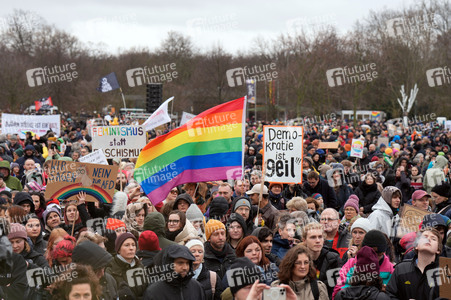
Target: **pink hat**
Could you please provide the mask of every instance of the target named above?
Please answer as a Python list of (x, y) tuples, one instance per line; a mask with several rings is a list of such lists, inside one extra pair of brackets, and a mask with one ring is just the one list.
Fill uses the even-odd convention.
[(16, 223), (12, 223), (10, 226), (10, 231), (8, 235), (8, 239), (10, 240), (16, 238), (22, 238), (26, 240), (27, 238), (27, 232), (25, 226), (21, 225), (23, 224)]
[(415, 201), (419, 200), (420, 199), (425, 196), (429, 197), (430, 198), (431, 198), (431, 194), (430, 196), (426, 191), (422, 190), (419, 190), (415, 191), (412, 195), (412, 200)]
[(351, 207), (355, 209), (358, 214), (359, 210), (359, 199), (356, 195), (352, 194), (348, 199), (345, 204), (344, 207), (345, 210), (347, 207)]

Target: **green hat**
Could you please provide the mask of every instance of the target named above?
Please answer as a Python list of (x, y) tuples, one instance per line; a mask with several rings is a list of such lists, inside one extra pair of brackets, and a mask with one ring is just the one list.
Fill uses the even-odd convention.
[(22, 157), (24, 153), (22, 148), (20, 148), (14, 151), (19, 157)]

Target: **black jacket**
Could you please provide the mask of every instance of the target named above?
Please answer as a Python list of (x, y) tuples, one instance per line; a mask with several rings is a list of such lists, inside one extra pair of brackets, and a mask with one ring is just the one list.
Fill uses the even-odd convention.
[(390, 297), (386, 293), (382, 292), (377, 288), (373, 286), (366, 286), (360, 285), (358, 286), (351, 286), (340, 290), (336, 295), (334, 299), (337, 300), (390, 300)]
[(215, 255), (214, 251), (211, 246), (208, 240), (205, 244), (204, 264), (207, 269), (213, 271), (217, 273), (221, 280), (225, 275), (226, 271), (228, 270), (233, 263), (236, 257), (234, 250), (232, 249), (230, 245), (226, 243), (224, 247), (225, 247), (224, 251), (222, 252), (220, 256)]
[(318, 193), (322, 195), (324, 202), (325, 209), (326, 208), (333, 208), (337, 210), (339, 209), (337, 202), (336, 194), (335, 193), (332, 187), (329, 186), (327, 181), (323, 179), (320, 178), (319, 181), (315, 187), (316, 188), (312, 188), (307, 181), (303, 185), (305, 193), (309, 196), (313, 194)]
[(159, 251), (152, 251), (144, 250), (140, 250), (136, 254), (141, 261), (145, 268), (146, 267), (150, 267), (152, 264), (153, 266), (153, 260), (155, 256), (155, 255), (159, 253)]
[(210, 279), (210, 271), (204, 266), (206, 265), (202, 265), (202, 269), (197, 279), (197, 280), (201, 285), (205, 293), (206, 298), (204, 299), (209, 300), (220, 300), (221, 298), (221, 294), (223, 290), (219, 277), (216, 273), (212, 273), (216, 276), (215, 292), (213, 295), (212, 291), (212, 287)]
[(342, 263), (338, 252), (332, 249), (328, 249), (327, 247), (323, 247), (321, 251), (320, 255), (317, 260), (314, 261), (314, 265), (319, 273), (318, 280), (322, 281), (327, 286), (329, 297), (331, 298), (333, 292), (334, 286), (329, 286), (329, 281), (327, 277), (327, 271), (333, 269), (342, 267)]
[(35, 243), (33, 245), (33, 250), (39, 253), (44, 255), (45, 252), (47, 247), (47, 241), (44, 240), (42, 232), (36, 239)]
[(171, 245), (162, 251), (162, 265), (171, 265), (176, 258), (183, 258), (188, 259), (190, 266), (190, 272), (184, 277), (182, 277), (178, 274), (174, 272), (169, 268), (164, 279), (150, 285), (146, 290), (143, 299), (150, 300), (154, 299), (163, 300), (205, 300), (205, 294), (200, 283), (191, 277), (193, 276), (192, 269), (192, 262), (194, 258), (187, 248), (183, 246), (175, 244), (176, 245)]
[(28, 285), (26, 272), (27, 270), (27, 265), (23, 257), (19, 254), (12, 252), (12, 268), (6, 267), (6, 265), (3, 261), (1, 264), (0, 271), (0, 299), (24, 299), (24, 297), (28, 292)]
[(439, 286), (437, 282), (435, 283), (435, 287), (431, 288), (428, 283), (428, 272), (435, 268), (438, 268), (438, 256), (436, 257), (436, 261), (428, 265), (422, 273), (416, 264), (417, 255), (411, 260), (403, 261), (397, 264), (388, 284), (387, 285), (386, 292), (393, 298), (402, 300), (415, 299), (423, 299), (427, 300), (432, 299), (436, 299), (439, 295)]
[(375, 183), (371, 185), (367, 185), (364, 181), (362, 181), (355, 191), (355, 195), (359, 198), (359, 207), (363, 207), (364, 209), (364, 213), (367, 214), (372, 212), (372, 208), (374, 204), (376, 204), (379, 199), (381, 196), (381, 194), (377, 188), (377, 184)]
[(28, 264), (27, 268), (28, 270), (36, 268), (40, 268), (49, 267), (48, 263), (44, 256), (41, 254), (33, 250), (28, 251), (27, 253), (25, 250), (20, 253), (25, 260)]
[(135, 265), (133, 268), (127, 263), (119, 259), (117, 255), (116, 255), (111, 262), (109, 266), (105, 269), (105, 273), (109, 273), (115, 279), (118, 289), (119, 297), (123, 297), (124, 294), (133, 295), (137, 299), (142, 299), (146, 286), (138, 285), (130, 288), (127, 276), (127, 271), (131, 269), (139, 268), (143, 268), (143, 266), (138, 258), (135, 258)]

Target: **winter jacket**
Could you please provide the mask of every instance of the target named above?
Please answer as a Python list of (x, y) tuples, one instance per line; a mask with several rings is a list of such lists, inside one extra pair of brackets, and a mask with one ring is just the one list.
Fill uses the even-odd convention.
[(272, 204), (268, 202), (264, 207), (259, 210), (262, 214), (262, 218), (264, 221), (265, 226), (274, 231), (276, 227), (277, 223), (277, 221), (280, 211), (277, 210)]
[(143, 299), (148, 300), (156, 299), (157, 300), (205, 300), (205, 293), (200, 283), (196, 280), (192, 278), (193, 274), (192, 262), (194, 259), (188, 248), (178, 245), (171, 245), (162, 251), (162, 261), (163, 265), (171, 265), (176, 258), (184, 258), (189, 260), (190, 267), (190, 271), (185, 277), (181, 277), (179, 274), (176, 274), (169, 268), (167, 276), (163, 276), (165, 279), (152, 284), (146, 289)]
[(223, 250), (220, 255), (211, 247), (209, 240), (205, 244), (204, 260), (204, 264), (207, 269), (213, 271), (217, 273), (221, 280), (225, 275), (226, 271), (228, 270), (233, 263), (236, 257), (234, 250), (232, 249), (230, 245), (226, 243)]
[(366, 286), (361, 285), (357, 286), (352, 286), (340, 291), (334, 298), (336, 300), (390, 300), (390, 296), (384, 292), (380, 291), (377, 287), (371, 286)]
[[(11, 268), (7, 267), (5, 263), (2, 263), (0, 270), (0, 299), (24, 299), (28, 292), (28, 285), (26, 271), (27, 273), (27, 265), (23, 257), (19, 254), (12, 252), (12, 261)], [(5, 249), (1, 250), (5, 252)]]
[(325, 245), (335, 250), (339, 253), (340, 257), (341, 259), (348, 250), (349, 242), (351, 238), (351, 236), (349, 232), (345, 226), (341, 225), (340, 225), (339, 229), (336, 234), (330, 245), (329, 244)]
[(333, 208), (337, 210), (339, 209), (337, 201), (336, 195), (332, 187), (329, 186), (327, 181), (323, 179), (320, 178), (319, 181), (315, 187), (316, 188), (313, 188), (309, 185), (307, 181), (304, 184), (304, 191), (305, 191), (307, 195), (311, 196), (313, 194), (318, 193), (322, 195), (324, 202), (325, 209), (326, 208)]
[(188, 241), (194, 238), (198, 238), (198, 232), (196, 229), (188, 219), (186, 219), (186, 223), (182, 231), (176, 236), (174, 241), (179, 244), (181, 245), (185, 245)]
[(130, 264), (123, 261), (116, 255), (111, 262), (109, 266), (105, 269), (105, 273), (109, 273), (115, 279), (118, 289), (118, 293), (120, 297), (124, 294), (129, 294), (129, 295), (133, 294), (136, 299), (142, 299), (144, 292), (146, 287), (142, 285), (136, 285), (130, 288), (127, 276), (127, 271), (137, 268), (143, 268), (141, 261), (136, 257), (134, 258), (135, 264), (132, 268)]
[(429, 282), (428, 277), (429, 271), (439, 267), (438, 260), (438, 256), (436, 257), (436, 261), (431, 263), (421, 272), (416, 263), (417, 255), (414, 259), (398, 263), (393, 273), (387, 286), (386, 291), (393, 299), (407, 300), (412, 299), (436, 299), (439, 295), (439, 285), (436, 281), (433, 288), (430, 287), (428, 283)]
[(377, 203), (373, 207), (373, 212), (368, 216), (368, 220), (373, 224), (373, 228), (381, 231), (391, 238), (396, 236), (396, 231), (398, 227), (400, 219), (398, 214), (394, 216), (391, 208), (387, 202), (381, 197), (380, 197)]
[(355, 191), (356, 196), (359, 198), (359, 207), (363, 207), (365, 212), (363, 213), (368, 214), (372, 212), (372, 207), (376, 204), (378, 200), (381, 196), (381, 194), (377, 188), (377, 184), (375, 183), (371, 185), (367, 185), (364, 181), (362, 181)]
[(269, 196), (268, 198), (270, 203), (278, 210), (285, 210), (287, 200), (283, 198), (283, 197), (282, 193), (281, 193), (277, 195), (273, 194), (270, 190), (269, 192)]
[(314, 265), (317, 271), (317, 279), (325, 283), (327, 287), (329, 298), (332, 294), (334, 286), (333, 285), (329, 285), (328, 276), (327, 277), (328, 270), (337, 269), (342, 267), (342, 264), (339, 253), (332, 249), (328, 249), (327, 247), (323, 247), (321, 251), (320, 255), (317, 260), (314, 261)]
[(42, 232), (36, 239), (36, 240), (33, 245), (33, 250), (41, 254), (44, 254), (47, 248), (47, 241), (44, 240)]
[(164, 249), (170, 245), (176, 243), (167, 239), (166, 240), (165, 231), (165, 221), (164, 217), (161, 213), (155, 212), (151, 212), (153, 213), (148, 214), (145, 219), (143, 229), (146, 230), (150, 230), (154, 232), (158, 236), (160, 248)]
[[(336, 195), (337, 201), (337, 206), (339, 209), (339, 211), (342, 211), (344, 205), (348, 199), (351, 194), (354, 194), (354, 191), (346, 184), (345, 179), (343, 172), (340, 172), (341, 179), (340, 185), (335, 188), (335, 184), (333, 180), (333, 173), (337, 171), (337, 170), (341, 171), (341, 167), (337, 167), (326, 172), (326, 177), (331, 179), (327, 181), (329, 185), (333, 188)], [(343, 166), (340, 164), (336, 164), (334, 165), (339, 165)]]
[(157, 254), (161, 251), (155, 251), (141, 250), (137, 252), (138, 259), (139, 258), (144, 266), (145, 267), (149, 267), (153, 265), (153, 260), (156, 254)]
[[(222, 298), (220, 296), (223, 290), (220, 279), (217, 273), (213, 272), (213, 275), (209, 274), (213, 271), (210, 271), (206, 268), (204, 264), (202, 264), (202, 268), (197, 280), (201, 285), (205, 293), (205, 299), (208, 300), (218, 300)], [(215, 292), (213, 295), (211, 280), (211, 276), (216, 276)]]
[(8, 174), (4, 179), (6, 186), (12, 190), (22, 191), (23, 187), (21, 184), (19, 179), (13, 176), (10, 176), (10, 164), (9, 162), (4, 160), (5, 161), (0, 161), (0, 169), (5, 168), (3, 169), (7, 169), (8, 173)]
[(397, 180), (395, 186), (399, 189), (400, 189), (402, 196), (402, 203), (406, 203), (411, 197), (412, 191), (410, 179), (407, 177), (405, 172), (401, 172), (400, 178), (398, 179)]
[(277, 256), (281, 259), (283, 259), (283, 258), (291, 247), (292, 246), (288, 240), (286, 239), (282, 239), (279, 233), (276, 233), (273, 238), (273, 245), (271, 249), (271, 253), (275, 254)]
[(244, 197), (239, 197), (235, 199), (234, 199), (231, 205), (231, 212), (235, 212), (236, 208), (235, 207), (236, 202), (241, 199), (245, 199), (250, 202), (249, 203), (251, 207), (249, 214), (249, 216), (246, 221), (245, 219), (245, 225), (247, 225), (243, 228), (244, 232), (244, 236), (246, 236), (251, 235), (254, 229), (256, 228), (253, 221), (255, 217), (253, 213), (252, 207), (252, 203), (251, 202), (248, 198)]
[[(290, 286), (296, 295), (298, 300), (314, 300), (314, 296), (312, 291), (311, 286), (310, 280), (308, 278), (298, 281), (290, 281), (288, 285)], [(319, 300), (327, 300), (329, 299), (326, 285), (320, 281), (315, 279), (317, 283), (319, 292)], [(272, 282), (271, 286), (275, 287), (281, 284), (280, 280)]]
[(439, 155), (436, 159), (434, 166), (428, 170), (426, 172), (423, 183), (423, 188), (430, 194), (433, 187), (441, 184), (441, 182), (445, 181), (445, 176), (443, 170), (447, 165), (448, 164), (448, 160), (443, 156)]
[(31, 250), (27, 252), (25, 250), (20, 253), (27, 263), (27, 268), (28, 270), (36, 268), (40, 268), (49, 267), (48, 262), (43, 255), (33, 250)]
[[(346, 289), (350, 287), (349, 283), (354, 271), (355, 265), (357, 261), (355, 257), (349, 259), (343, 266), (339, 272), (339, 277), (336, 284), (334, 288), (333, 297), (335, 297), (337, 293), (341, 290), (346, 288)], [(391, 263), (389, 258), (384, 254), (384, 259), (380, 267), (380, 277), (382, 278), (384, 285), (388, 284), (389, 281), (394, 270), (394, 265)]]

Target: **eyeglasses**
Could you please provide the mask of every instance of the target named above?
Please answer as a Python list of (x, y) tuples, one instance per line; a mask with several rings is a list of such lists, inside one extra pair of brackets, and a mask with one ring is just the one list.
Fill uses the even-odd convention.
[(181, 221), (179, 220), (168, 220), (168, 223), (177, 224)]
[(177, 190), (171, 190), (170, 193), (173, 194), (177, 194), (178, 193)]
[(323, 222), (329, 222), (339, 220), (336, 218), (320, 218), (320, 221)]

